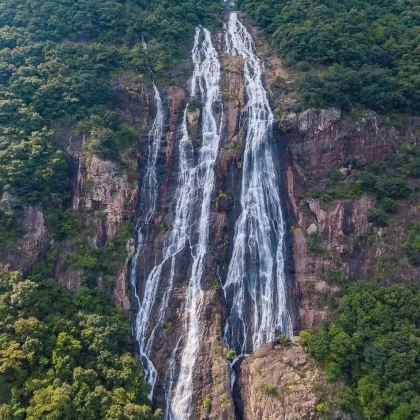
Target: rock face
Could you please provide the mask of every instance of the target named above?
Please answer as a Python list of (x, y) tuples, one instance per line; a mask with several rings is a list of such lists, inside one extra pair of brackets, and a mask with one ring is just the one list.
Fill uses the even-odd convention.
[[(116, 163), (111, 161), (106, 161), (95, 155), (91, 156), (82, 157), (83, 161), (78, 170), (82, 172), (77, 176), (78, 181), (73, 202), (73, 209), (77, 211), (92, 211), (96, 230), (96, 235), (95, 242), (99, 244), (105, 242), (114, 238), (121, 222), (133, 216), (137, 201), (138, 189), (136, 176), (127, 172), (121, 172), (118, 168)], [(127, 160), (136, 161), (136, 155), (127, 156)]]
[(240, 371), (239, 382), (241, 398), (243, 406), (243, 420), (250, 420), (262, 419), (267, 420), (278, 420), (313, 419), (316, 415), (316, 407), (320, 400), (318, 394), (319, 386), (325, 380), (321, 372), (315, 365), (313, 361), (297, 343), (283, 348), (279, 345), (267, 344), (246, 359), (242, 364)]
[[(23, 234), (22, 239), (16, 243), (10, 244), (10, 247), (0, 250), (0, 262), (14, 270), (19, 270), (25, 273), (29, 271), (33, 265), (37, 262), (44, 256), (48, 249), (50, 244), (50, 237), (47, 228), (44, 214), (40, 208), (31, 206), (23, 206), (22, 215), (20, 222), (19, 227)], [(5, 209), (16, 204), (16, 199), (5, 192), (0, 202), (0, 206)]]
[[(72, 210), (80, 218), (83, 228), (80, 234), (91, 248), (106, 247), (117, 235), (124, 221), (135, 220), (138, 197), (138, 186), (139, 180), (138, 167), (144, 158), (144, 150), (136, 145), (130, 145), (119, 151), (121, 164), (110, 160), (106, 160), (91, 152), (89, 134), (84, 134), (81, 138), (71, 132), (61, 134), (59, 140), (75, 163), (72, 184)], [(153, 92), (151, 88), (137, 82), (130, 76), (122, 74), (112, 81), (115, 96), (114, 111), (138, 133), (139, 145), (143, 144), (154, 114)], [(84, 271), (74, 268), (69, 262), (76, 251), (74, 244), (67, 241), (61, 247), (55, 258), (54, 267), (54, 278), (73, 292), (80, 286)], [(121, 266), (112, 281), (113, 303), (127, 312), (130, 308), (127, 280), (128, 278), (127, 265), (134, 250), (133, 238), (127, 244), (127, 257), (121, 261)], [(103, 280), (99, 275), (96, 281), (99, 286)]]
[[(386, 160), (403, 145), (416, 144), (415, 121), (400, 131), (382, 125), (374, 113), (368, 112), (357, 121), (344, 117), (335, 109), (311, 109), (299, 114), (292, 114), (278, 122), (283, 139), (288, 143), (286, 158), (286, 181), (292, 228), (295, 279), (299, 288), (300, 302), (299, 315), (301, 329), (310, 328), (317, 325), (331, 314), (330, 301), (340, 295), (340, 288), (329, 284), (324, 280), (335, 271), (352, 281), (371, 278), (378, 274), (387, 280), (388, 273), (381, 270), (382, 260), (386, 248), (402, 249), (401, 230), (408, 229), (404, 213), (408, 212), (405, 204), (401, 204), (399, 214), (386, 230), (374, 227), (368, 220), (369, 211), (376, 205), (374, 197), (364, 196), (351, 200), (335, 200), (329, 204), (310, 198), (311, 192), (323, 190), (328, 183), (329, 174), (334, 170), (339, 172), (345, 177), (351, 174), (353, 168), (361, 168), (378, 160)], [(391, 280), (415, 281), (415, 270), (399, 262), (400, 278)], [(320, 249), (314, 249), (309, 242), (317, 240)], [(392, 230), (400, 233), (393, 236), (388, 233)], [(410, 221), (420, 216), (411, 214)]]

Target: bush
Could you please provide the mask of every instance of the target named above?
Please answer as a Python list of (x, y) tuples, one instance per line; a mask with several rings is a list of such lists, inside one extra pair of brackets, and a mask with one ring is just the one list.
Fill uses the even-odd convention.
[(318, 233), (315, 233), (308, 235), (307, 240), (308, 247), (311, 252), (316, 255), (321, 255), (324, 251), (322, 238)]
[(379, 204), (382, 209), (387, 213), (395, 213), (397, 209), (397, 204), (395, 200), (389, 197), (385, 197), (385, 198), (381, 200)]
[(348, 283), (348, 279), (346, 275), (341, 271), (339, 270), (331, 269), (327, 271), (326, 271), (324, 275), (324, 278), (327, 283), (333, 285), (344, 286)]
[(404, 246), (404, 250), (409, 260), (413, 265), (418, 266), (420, 265), (420, 223), (413, 223), (410, 228), (407, 236), (407, 240)]
[(235, 349), (229, 349), (229, 350), (225, 352), (225, 358), (230, 362), (232, 362), (236, 357), (236, 353)]
[(403, 199), (408, 198), (412, 191), (408, 185), (406, 180), (402, 178), (396, 177), (381, 179), (377, 182), (376, 187), (378, 197), (388, 197), (392, 199)]
[(368, 221), (376, 226), (380, 227), (384, 227), (388, 226), (388, 218), (384, 211), (382, 209), (376, 208), (372, 208), (374, 209), (369, 210), (368, 217)]

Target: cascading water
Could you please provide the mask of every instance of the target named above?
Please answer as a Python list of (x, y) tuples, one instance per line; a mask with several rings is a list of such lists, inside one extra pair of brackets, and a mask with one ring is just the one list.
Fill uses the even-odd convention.
[(139, 256), (143, 251), (146, 243), (148, 226), (155, 212), (158, 187), (156, 172), (156, 165), (160, 148), (163, 130), (163, 109), (160, 94), (155, 84), (153, 84), (156, 109), (156, 115), (148, 137), (148, 156), (144, 180), (140, 192), (140, 217), (137, 226), (137, 245), (130, 272), (130, 282), (134, 298), (138, 306), (134, 324), (134, 335), (139, 347), (139, 352), (146, 374), (146, 378), (150, 386), (149, 398), (151, 399), (153, 395), (153, 391), (156, 380), (156, 370), (150, 358), (150, 347), (146, 338), (146, 332), (149, 318), (155, 298), (158, 286), (157, 282), (150, 281), (146, 281), (144, 289), (143, 299), (141, 301), (137, 291), (137, 277)]
[[(195, 203), (201, 203), (198, 215), (196, 229), (196, 240), (190, 243), (192, 258), (192, 265), (185, 305), (185, 322), (184, 329), (186, 336), (181, 357), (179, 372), (170, 410), (170, 416), (175, 419), (188, 419), (191, 415), (191, 403), (193, 391), (193, 371), (199, 347), (200, 335), (200, 307), (202, 302), (203, 292), (201, 286), (201, 280), (203, 275), (205, 258), (208, 248), (210, 204), (215, 181), (214, 166), (218, 153), (220, 137), (220, 119), (215, 114), (216, 105), (220, 103), (221, 98), (220, 83), (220, 65), (216, 51), (212, 44), (210, 32), (204, 28), (197, 28), (192, 56), (194, 67), (194, 71), (191, 84), (191, 97), (200, 96), (202, 103), (202, 144), (199, 152), (198, 161), (195, 165), (187, 157), (192, 147), (186, 128), (187, 124), (185, 113), (183, 124), (184, 136), (180, 143), (181, 153), (181, 168), (184, 182), (180, 197), (188, 215), (194, 207)], [(200, 34), (204, 36), (200, 45)]]
[[(135, 334), (139, 345), (140, 355), (146, 370), (147, 379), (151, 387), (151, 398), (158, 374), (150, 358), (156, 333), (163, 324), (173, 287), (177, 257), (188, 245), (191, 253), (191, 271), (185, 299), (185, 312), (184, 337), (177, 343), (171, 354), (165, 379), (166, 391), (167, 418), (184, 419), (190, 416), (192, 392), (192, 375), (200, 340), (199, 322), (200, 308), (202, 297), (201, 281), (204, 269), (204, 260), (207, 252), (209, 231), (208, 225), (211, 197), (214, 186), (214, 166), (218, 152), (220, 136), (220, 122), (216, 114), (221, 95), (220, 88), (220, 66), (215, 49), (212, 44), (210, 32), (206, 28), (196, 27), (192, 58), (194, 67), (191, 83), (191, 96), (202, 101), (202, 143), (199, 151), (195, 154), (193, 144), (188, 132), (188, 103), (184, 111), (182, 126), (182, 137), (179, 143), (179, 164), (180, 174), (176, 192), (175, 213), (172, 229), (163, 249), (161, 261), (151, 269), (145, 281), (142, 301), (136, 291), (135, 296), (139, 305), (135, 323)], [(149, 222), (155, 210), (157, 183), (155, 169), (150, 169), (148, 164), (142, 195), (149, 204), (138, 226), (138, 245), (131, 272), (131, 283), (135, 291), (138, 256), (144, 248), (144, 238), (143, 231)], [(156, 88), (157, 112), (154, 125), (150, 133), (150, 139), (161, 138), (163, 114), (161, 102)], [(152, 147), (149, 151), (150, 168), (154, 167), (158, 150)], [(160, 284), (162, 271), (167, 264), (170, 272), (165, 279), (165, 284)], [(178, 348), (182, 348), (179, 367), (176, 366)], [(161, 285), (164, 290), (162, 296), (157, 300), (158, 290)], [(178, 372), (176, 383), (173, 388), (174, 376)], [(184, 267), (186, 277), (189, 272), (189, 267)], [(152, 318), (152, 309), (157, 315)]]
[(241, 213), (235, 225), (234, 242), (232, 254), (225, 283), (223, 287), (228, 309), (228, 317), (225, 329), (225, 340), (237, 353), (237, 359), (255, 350), (263, 344), (273, 340), (280, 333), (288, 336), (292, 334), (291, 322), (286, 301), (286, 287), (284, 269), (284, 248), (285, 228), (279, 191), (280, 184), (273, 158), (273, 150), (270, 144), (270, 137), (272, 132), (273, 116), (263, 84), (263, 64), (256, 55), (253, 38), (239, 20), (236, 12), (231, 12), (226, 28), (225, 40), (228, 54), (242, 57), (244, 61), (244, 72), (248, 102), (244, 110), (242, 120), (246, 125), (246, 138), (240, 199)]
[[(171, 231), (153, 268), (146, 273), (141, 292), (135, 288), (139, 271), (138, 260), (146, 246), (148, 226), (155, 212), (157, 197), (156, 163), (163, 129), (163, 115), (162, 104), (158, 90), (154, 87), (157, 112), (149, 137), (149, 155), (145, 177), (142, 188), (142, 213), (138, 225), (138, 243), (131, 271), (130, 280), (138, 306), (134, 329), (147, 379), (151, 387), (151, 398), (157, 379), (157, 371), (151, 359), (155, 337), (163, 327), (174, 287), (175, 277), (182, 275), (189, 279), (183, 308), (184, 317), (183, 332), (173, 345), (166, 367), (166, 377), (161, 379), (165, 386), (166, 419), (182, 420), (192, 418), (193, 384), (193, 372), (202, 338), (200, 330), (204, 294), (201, 286), (209, 243), (209, 226), (211, 199), (215, 185), (214, 167), (218, 154), (221, 132), (221, 67), (208, 29), (197, 27), (191, 56), (194, 66), (190, 89), (191, 97), (201, 102), (201, 144), (198, 148), (189, 133), (190, 110), (193, 102), (189, 101), (184, 110), (179, 145), (179, 176), (174, 198), (174, 217)], [(292, 335), (291, 323), (286, 300), (286, 284), (284, 270), (284, 246), (285, 230), (280, 197), (278, 171), (274, 162), (274, 150), (271, 144), (273, 116), (263, 84), (263, 65), (256, 55), (254, 41), (234, 12), (229, 15), (225, 37), (227, 54), (243, 57), (247, 99), (241, 120), (246, 136), (240, 201), (241, 211), (235, 226), (232, 255), (223, 287), (228, 313), (224, 337), (230, 347), (236, 349), (237, 357), (234, 362), (275, 338), (276, 334)], [(185, 264), (185, 254), (190, 262)]]

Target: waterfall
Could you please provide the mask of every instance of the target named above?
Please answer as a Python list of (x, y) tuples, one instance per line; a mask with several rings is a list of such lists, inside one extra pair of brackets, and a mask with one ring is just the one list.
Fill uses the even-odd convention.
[(228, 317), (225, 329), (225, 339), (231, 347), (237, 351), (237, 357), (243, 356), (255, 350), (263, 344), (273, 340), (280, 333), (288, 336), (292, 334), (291, 321), (287, 307), (284, 265), (285, 252), (284, 247), (285, 230), (279, 188), (280, 183), (273, 158), (273, 150), (270, 142), (272, 132), (273, 116), (262, 80), (264, 68), (256, 54), (253, 38), (239, 20), (236, 12), (231, 12), (226, 26), (225, 39), (228, 54), (242, 57), (244, 61), (244, 74), (248, 101), (243, 111), (242, 123), (246, 125), (246, 140), (240, 198), (241, 212), (235, 226), (233, 249), (226, 280), (223, 287), (228, 309)]
[[(180, 144), (181, 152), (181, 167), (183, 183), (180, 193), (181, 204), (185, 209), (185, 215), (188, 216), (197, 202), (200, 206), (196, 220), (189, 221), (196, 224), (196, 240), (190, 243), (192, 258), (192, 264), (185, 304), (185, 318), (184, 329), (186, 336), (181, 357), (179, 371), (171, 406), (171, 416), (175, 419), (188, 419), (191, 415), (191, 404), (193, 389), (193, 372), (199, 347), (200, 335), (199, 318), (203, 295), (201, 283), (208, 246), (210, 205), (215, 181), (214, 166), (218, 152), (220, 137), (220, 119), (215, 116), (216, 106), (221, 104), (220, 77), (220, 65), (216, 51), (212, 44), (210, 32), (204, 28), (197, 28), (192, 56), (194, 69), (191, 85), (191, 97), (197, 96), (201, 98), (202, 106), (202, 144), (199, 152), (198, 161), (195, 166), (187, 156), (192, 147), (186, 129), (187, 121), (184, 113), (183, 129), (184, 135)], [(202, 33), (203, 39), (199, 43)]]
[[(199, 346), (200, 334), (199, 316), (203, 293), (200, 285), (204, 269), (204, 262), (208, 247), (210, 202), (214, 186), (214, 166), (217, 156), (220, 138), (220, 119), (216, 115), (221, 98), (220, 85), (220, 66), (215, 49), (212, 44), (210, 32), (206, 28), (196, 27), (192, 57), (194, 67), (190, 89), (191, 97), (201, 101), (202, 141), (199, 151), (195, 154), (193, 142), (188, 133), (188, 111), (191, 101), (185, 107), (182, 125), (182, 136), (179, 142), (179, 178), (175, 196), (175, 214), (172, 229), (162, 251), (160, 262), (153, 267), (148, 274), (144, 283), (143, 299), (140, 299), (136, 289), (136, 274), (138, 270), (138, 257), (145, 247), (145, 237), (143, 233), (155, 211), (157, 184), (155, 167), (162, 130), (163, 113), (159, 93), (155, 87), (155, 97), (157, 104), (157, 114), (149, 136), (149, 159), (141, 195), (144, 201), (143, 215), (138, 223), (138, 244), (131, 271), (130, 279), (139, 308), (136, 316), (134, 328), (140, 351), (140, 356), (146, 371), (146, 378), (151, 386), (150, 397), (152, 397), (157, 378), (157, 372), (150, 357), (156, 332), (162, 327), (173, 287), (177, 257), (185, 248), (190, 250), (192, 262), (189, 280), (186, 291), (185, 303), (184, 336), (175, 344), (169, 362), (165, 380), (166, 392), (167, 417), (175, 419), (189, 418), (191, 406), (193, 370)], [(162, 269), (168, 264), (169, 272), (161, 284)], [(178, 348), (182, 348), (179, 365), (176, 365)], [(190, 266), (183, 267), (185, 276), (188, 276)], [(164, 290), (162, 296), (157, 300), (159, 287)], [(175, 373), (179, 372), (174, 387)]]
[(148, 155), (146, 169), (144, 178), (140, 193), (140, 217), (138, 221), (136, 229), (137, 233), (137, 245), (130, 272), (130, 284), (133, 292), (133, 296), (138, 306), (134, 324), (134, 336), (138, 344), (140, 357), (146, 373), (146, 378), (150, 386), (149, 398), (151, 399), (153, 395), (153, 391), (156, 380), (156, 370), (150, 359), (150, 348), (146, 339), (146, 332), (150, 315), (156, 295), (158, 283), (151, 281), (146, 281), (143, 298), (141, 301), (137, 289), (138, 260), (145, 247), (148, 226), (155, 212), (158, 187), (156, 172), (156, 165), (160, 147), (163, 130), (163, 109), (160, 94), (155, 84), (153, 84), (156, 113), (153, 124), (148, 136)]

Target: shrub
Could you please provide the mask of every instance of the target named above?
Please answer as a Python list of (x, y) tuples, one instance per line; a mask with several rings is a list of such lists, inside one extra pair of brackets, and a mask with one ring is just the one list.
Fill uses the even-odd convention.
[(236, 357), (236, 353), (235, 349), (229, 349), (229, 350), (225, 352), (225, 358), (230, 362), (232, 362)]
[(279, 398), (280, 396), (279, 388), (273, 385), (262, 385), (260, 389), (261, 389), (261, 391), (267, 395), (271, 396), (275, 398)]
[(368, 221), (379, 227), (384, 227), (388, 226), (388, 218), (384, 211), (378, 208), (374, 208), (369, 211), (368, 216)]
[(333, 285), (343, 286), (347, 284), (348, 280), (346, 275), (342, 271), (334, 269), (329, 269), (331, 270), (326, 271), (324, 275), (324, 278), (327, 283)]
[(316, 255), (321, 255), (324, 251), (322, 237), (317, 233), (313, 233), (309, 235), (308, 235), (307, 239), (308, 247), (311, 252)]
[(412, 191), (408, 185), (406, 180), (402, 178), (398, 177), (389, 178), (381, 179), (376, 183), (377, 195), (380, 197), (388, 197), (394, 199), (404, 199), (408, 197)]
[(412, 264), (416, 266), (420, 265), (420, 223), (413, 223), (410, 228), (407, 236), (407, 240), (404, 246), (404, 250), (409, 260)]
[(379, 204), (382, 209), (387, 213), (395, 213), (397, 208), (397, 204), (395, 200), (389, 197), (385, 197), (385, 198), (381, 200)]
[(201, 104), (200, 100), (199, 100), (196, 98), (192, 98), (188, 103), (187, 111), (189, 112), (193, 112), (200, 109), (202, 105)]
[(205, 396), (203, 400), (203, 407), (204, 409), (207, 414), (210, 414), (212, 406), (211, 398), (209, 396)]
[(277, 337), (276, 342), (282, 347), (287, 348), (285, 347), (289, 347), (292, 345), (292, 341), (287, 337), (283, 335), (281, 335)]

